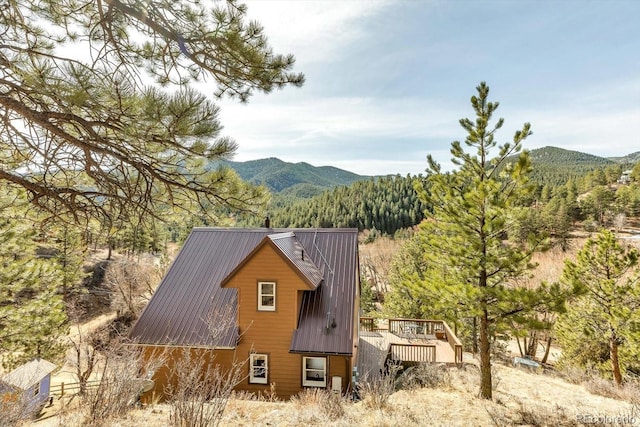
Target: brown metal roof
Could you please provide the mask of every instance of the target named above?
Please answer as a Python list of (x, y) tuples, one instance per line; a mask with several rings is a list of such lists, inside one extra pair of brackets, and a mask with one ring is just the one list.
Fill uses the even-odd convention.
[(238, 333), (234, 321), (220, 339), (213, 339), (210, 324), (216, 324), (219, 317), (237, 317), (237, 289), (225, 288), (220, 285), (267, 237), (308, 281), (318, 287), (314, 290), (304, 291), (297, 329), (294, 333), (290, 352), (352, 354), (354, 306), (358, 276), (357, 229), (267, 229), (196, 228), (192, 232), (131, 332), (131, 338), (141, 344), (216, 347), (235, 347)]
[(306, 282), (310, 289), (314, 290), (322, 283), (323, 275), (319, 268), (314, 263), (309, 256), (305, 256), (305, 249), (300, 243), (293, 232), (269, 234), (233, 269), (231, 273), (222, 280), (221, 285), (224, 288), (238, 271), (244, 266), (263, 245), (267, 244), (271, 244), (273, 248), (280, 252), (293, 268), (298, 272), (302, 279)]
[(314, 261), (323, 271), (324, 281), (316, 291), (305, 291), (298, 320), (298, 327), (293, 336), (290, 351), (304, 353), (312, 353), (353, 354), (353, 328), (358, 326), (353, 324), (355, 299), (359, 278), (358, 250), (357, 245), (357, 229), (343, 229), (339, 232), (328, 228), (302, 233), (296, 230), (296, 236)]
[(323, 278), (323, 273), (313, 261), (309, 255), (305, 256), (305, 249), (293, 232), (270, 234), (268, 238), (296, 268), (304, 277), (311, 286), (312, 289), (316, 289), (322, 282)]

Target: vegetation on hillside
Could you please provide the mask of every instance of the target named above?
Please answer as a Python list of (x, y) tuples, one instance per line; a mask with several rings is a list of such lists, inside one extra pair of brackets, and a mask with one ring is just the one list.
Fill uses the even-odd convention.
[(640, 338), (638, 334), (640, 327), (640, 270), (635, 269), (638, 263), (639, 251), (635, 248), (627, 247), (618, 241), (612, 232), (605, 230), (587, 240), (577, 255), (576, 261), (566, 260), (562, 279), (576, 288), (577, 292), (571, 303), (566, 314), (562, 315), (556, 325), (559, 342), (563, 349), (563, 363), (573, 363), (586, 368), (592, 367), (612, 377), (617, 385), (621, 385), (625, 375), (629, 370), (639, 372)]
[[(65, 280), (70, 279), (71, 265), (65, 265), (65, 259), (59, 256), (43, 257), (37, 255), (37, 234), (24, 207), (24, 198), (20, 194), (3, 192), (0, 196), (0, 360), (5, 368), (11, 369), (36, 357), (40, 357), (55, 360), (63, 353), (64, 345), (59, 339), (66, 333), (66, 309), (62, 292), (65, 288)], [(23, 204), (15, 206), (22, 199)], [(75, 272), (79, 268), (74, 266)]]
[(330, 166), (316, 167), (304, 162), (296, 163), (288, 163), (276, 158), (265, 159), (242, 162), (227, 161), (223, 163), (234, 169), (243, 180), (256, 184), (265, 186), (275, 194), (287, 191), (291, 192), (294, 187), (305, 184), (305, 191), (297, 190), (297, 197), (307, 198), (313, 195), (317, 195), (323, 191), (338, 186), (347, 185), (370, 178)]
[(528, 152), (522, 150), (524, 140), (532, 133), (528, 122), (513, 135), (513, 140), (497, 147), (496, 133), (504, 123), (502, 117), (492, 124), (493, 115), (500, 103), (488, 101), (489, 88), (483, 81), (476, 89), (478, 93), (470, 98), (475, 114), (475, 119), (461, 119), (460, 124), (468, 134), (463, 144), (454, 140), (451, 150), (453, 161), (459, 168), (452, 173), (444, 173), (439, 164), (429, 157), (428, 178), (424, 186), (419, 187), (421, 199), (432, 208), (423, 224), (422, 250), (427, 264), (423, 280), (413, 277), (408, 285), (418, 289), (420, 301), (427, 301), (435, 307), (453, 304), (459, 311), (458, 316), (478, 319), (478, 341), (481, 373), (480, 396), (491, 400), (492, 392), (491, 347), (496, 338), (511, 323), (526, 323), (537, 306), (549, 303), (549, 290), (509, 286), (513, 282), (523, 278), (534, 266), (529, 262), (532, 254), (544, 240), (544, 233), (530, 234), (525, 245), (504, 245), (504, 238), (514, 226), (515, 215), (522, 201), (532, 189), (527, 184), (531, 167)]
[(427, 206), (420, 201), (413, 187), (415, 182), (422, 179), (408, 176), (404, 177), (397, 175), (356, 182), (349, 186), (342, 186), (326, 191), (322, 195), (271, 210), (268, 214), (274, 227), (351, 227), (370, 230), (374, 229), (387, 234), (392, 235), (398, 230), (416, 225), (421, 221)]

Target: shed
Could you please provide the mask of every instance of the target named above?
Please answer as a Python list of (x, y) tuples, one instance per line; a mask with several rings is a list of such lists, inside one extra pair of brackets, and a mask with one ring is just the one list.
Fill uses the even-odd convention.
[(22, 408), (26, 414), (36, 413), (42, 408), (49, 397), (51, 378), (51, 373), (56, 369), (56, 365), (46, 360), (37, 358), (31, 361), (18, 367), (1, 378), (0, 379), (0, 407), (5, 410), (4, 406), (10, 404)]

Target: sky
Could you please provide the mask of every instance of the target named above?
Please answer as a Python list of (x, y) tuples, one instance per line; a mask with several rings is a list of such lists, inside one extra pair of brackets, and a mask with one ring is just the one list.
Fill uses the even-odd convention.
[(423, 174), (427, 165), (426, 157), (429, 153), (446, 169), (451, 167), (450, 142), (464, 139), (466, 135), (458, 120), (475, 117), (469, 100), (482, 80), (490, 86), (490, 100), (501, 102), (493, 117), (506, 119), (496, 138), (499, 144), (509, 142), (526, 121), (531, 123), (533, 134), (523, 143), (525, 150), (551, 146), (607, 157), (623, 156), (640, 150), (640, 11), (640, 1), (578, 1), (368, 0), (247, 0), (248, 17), (261, 23), (275, 53), (291, 53), (297, 58), (294, 70), (305, 74), (305, 85), (253, 96), (246, 105), (225, 99), (220, 103), (223, 134), (234, 138), (239, 146), (234, 160), (243, 161), (273, 157), (289, 162), (306, 162), (316, 166), (333, 166), (363, 175)]

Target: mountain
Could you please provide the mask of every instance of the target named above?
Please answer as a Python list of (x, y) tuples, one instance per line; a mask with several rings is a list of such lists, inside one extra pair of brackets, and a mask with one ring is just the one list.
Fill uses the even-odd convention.
[[(325, 190), (345, 185), (349, 185), (355, 182), (368, 180), (373, 177), (357, 174), (331, 166), (317, 167), (304, 162), (294, 163), (285, 162), (277, 158), (271, 158), (241, 162), (228, 161), (223, 163), (235, 170), (245, 181), (264, 185), (269, 188), (271, 192), (280, 196), (295, 199), (306, 199), (320, 194)], [(531, 177), (533, 181), (543, 184), (564, 185), (569, 179), (574, 180), (583, 177), (591, 171), (604, 168), (608, 166), (621, 164), (626, 167), (640, 161), (640, 152), (636, 152), (623, 157), (605, 158), (581, 152), (548, 146), (529, 151), (534, 170)]]
[(640, 162), (640, 151), (639, 151), (627, 155), (622, 157), (610, 157), (609, 159), (618, 163), (621, 163), (627, 165), (632, 165), (637, 163)]
[(530, 155), (532, 162), (545, 165), (567, 165), (573, 167), (578, 167), (582, 166), (587, 167), (600, 167), (615, 163), (614, 161), (609, 159), (581, 152), (563, 149), (561, 148), (548, 146), (542, 148), (531, 150)]
[(298, 197), (310, 197), (320, 193), (324, 190), (338, 186), (351, 184), (357, 181), (367, 180), (371, 177), (360, 175), (330, 166), (317, 167), (304, 162), (294, 163), (285, 162), (276, 158), (268, 158), (243, 162), (228, 161), (224, 163), (235, 170), (243, 180), (257, 184), (263, 184), (275, 193), (290, 193)]
[(570, 180), (574, 180), (582, 177), (594, 170), (617, 164), (614, 160), (580, 152), (547, 146), (539, 149), (534, 149), (530, 151), (530, 156), (533, 169), (531, 176), (532, 181), (544, 184), (557, 185), (561, 185)]

